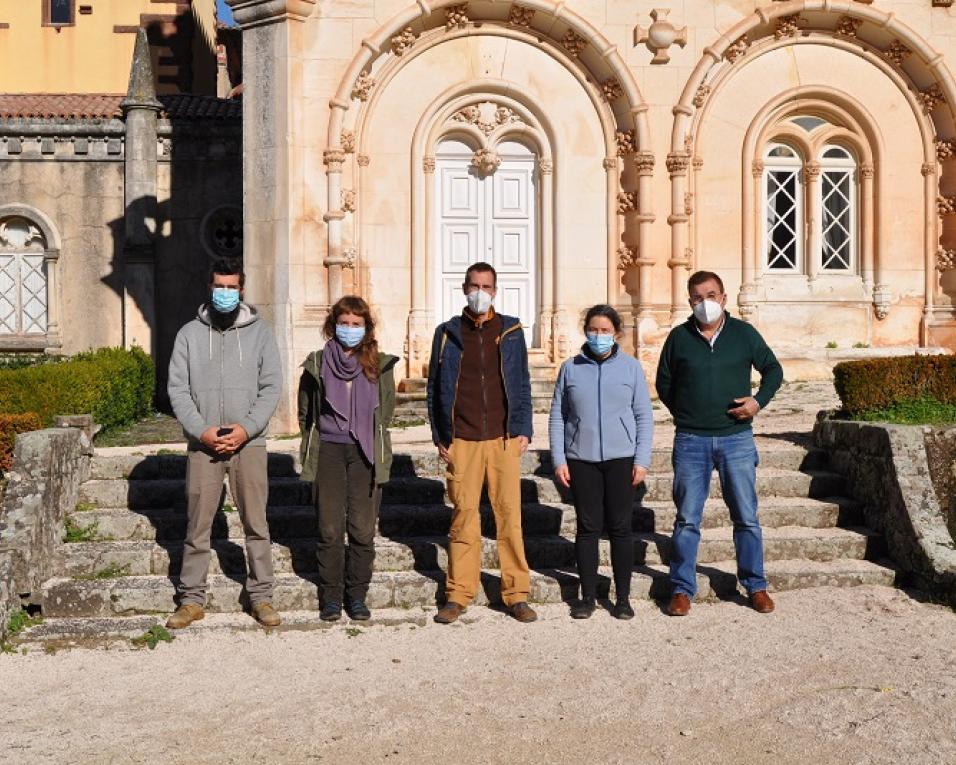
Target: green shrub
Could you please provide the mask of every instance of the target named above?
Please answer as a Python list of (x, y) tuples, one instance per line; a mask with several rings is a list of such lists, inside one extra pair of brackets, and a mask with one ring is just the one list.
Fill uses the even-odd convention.
[(0, 370), (17, 369), (60, 361), (62, 357), (49, 355), (42, 353), (0, 353)]
[(933, 400), (943, 404), (956, 404), (956, 356), (927, 356), (913, 355), (842, 362), (834, 367), (834, 384), (845, 411), (851, 416), (858, 416), (867, 411), (891, 409), (905, 403), (923, 400)]
[(43, 426), (37, 414), (31, 412), (23, 414), (0, 414), (0, 473), (8, 472), (12, 465), (16, 434), (39, 429)]
[(91, 413), (95, 421), (108, 430), (136, 421), (150, 412), (154, 385), (154, 371), (152, 359), (141, 349), (104, 348), (75, 356), (58, 364), (46, 364), (13, 370), (0, 370), (0, 412), (13, 413), (36, 412), (44, 426), (52, 425), (55, 415)]

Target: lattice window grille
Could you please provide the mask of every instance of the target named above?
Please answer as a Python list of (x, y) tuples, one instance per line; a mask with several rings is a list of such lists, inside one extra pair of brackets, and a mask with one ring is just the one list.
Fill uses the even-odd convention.
[(0, 255), (0, 335), (27, 335), (44, 334), (47, 330), (47, 282), (45, 260), (43, 253), (14, 253)]
[(769, 270), (778, 271), (794, 271), (798, 268), (801, 242), (802, 197), (799, 180), (799, 170), (795, 168), (769, 168), (766, 172), (765, 191), (766, 225), (765, 229), (766, 245), (766, 265)]
[(854, 188), (853, 171), (845, 170), (826, 170), (821, 174), (822, 218), (822, 241), (821, 264), (823, 269), (829, 271), (850, 270), (853, 260), (855, 220), (854, 211)]

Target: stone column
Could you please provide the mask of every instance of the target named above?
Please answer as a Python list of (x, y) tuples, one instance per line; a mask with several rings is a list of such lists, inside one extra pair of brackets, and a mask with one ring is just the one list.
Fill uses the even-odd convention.
[(741, 318), (752, 322), (756, 311), (757, 285), (759, 269), (759, 235), (760, 217), (757, 213), (758, 202), (761, 198), (765, 163), (758, 158), (751, 163), (749, 178), (743, 173), (742, 236), (742, 272), (741, 285), (737, 300)]
[(124, 196), (125, 200), (125, 232), (123, 256), (123, 347), (139, 346), (149, 353), (155, 355), (154, 339), (156, 327), (155, 275), (154, 269), (157, 196), (157, 122), (161, 104), (156, 98), (149, 46), (145, 30), (140, 27), (136, 39), (127, 94), (121, 105), (125, 120)]
[(823, 219), (822, 196), (819, 189), (820, 185), (821, 166), (817, 161), (811, 161), (804, 167), (804, 181), (805, 187), (802, 192), (807, 202), (808, 215), (805, 224), (808, 228), (809, 233), (806, 249), (804, 253), (805, 265), (805, 272), (811, 281), (817, 277), (822, 269), (822, 223)]
[(539, 330), (542, 347), (547, 349), (549, 361), (557, 361), (554, 333), (554, 321), (555, 303), (554, 280), (555, 265), (554, 256), (554, 218), (553, 214), (554, 196), (554, 165), (552, 157), (541, 157), (538, 166), (541, 185), (540, 195), (541, 227), (541, 274), (542, 294), (540, 298)]
[(242, 31), (244, 81), (243, 104), (243, 163), (244, 267), (247, 277), (246, 300), (256, 306), (275, 332), (282, 364), (284, 386), (272, 427), (277, 432), (296, 431), (295, 393), (298, 362), (295, 347), (295, 325), (292, 265), (302, 251), (300, 212), (303, 194), (302, 165), (296, 136), (302, 122), (301, 63), (304, 23), (315, 7), (315, 0), (227, 0)]
[(870, 292), (874, 286), (874, 252), (875, 234), (874, 227), (875, 213), (874, 206), (876, 202), (874, 191), (874, 178), (875, 172), (873, 164), (864, 161), (859, 168), (859, 173), (861, 181), (861, 203), (859, 207), (862, 213), (860, 252), (861, 252), (861, 273), (866, 291)]
[(686, 213), (685, 196), (687, 189), (687, 174), (690, 160), (687, 152), (672, 152), (667, 155), (666, 166), (671, 178), (671, 213), (668, 218), (668, 223), (671, 227), (671, 256), (668, 261), (668, 265), (671, 269), (671, 325), (675, 326), (681, 322), (686, 314), (686, 285), (687, 271), (690, 265), (690, 256), (688, 244), (688, 225), (689, 217)]
[(653, 191), (652, 187), (655, 159), (653, 153), (642, 151), (635, 156), (634, 163), (638, 178), (638, 196), (639, 212), (637, 216), (638, 226), (638, 248), (636, 264), (638, 268), (638, 300), (637, 313), (639, 320), (649, 317), (652, 301), (652, 271), (655, 261), (650, 251), (649, 241), (652, 224), (656, 218), (650, 211), (650, 201)]
[[(410, 283), (410, 310), (407, 323), (406, 353), (408, 360), (407, 375), (411, 378), (424, 376), (426, 358), (430, 351), (431, 338), (434, 331), (435, 319), (431, 291), (429, 287), (429, 275), (434, 273), (433, 253), (429, 251), (430, 235), (435, 225), (435, 184), (436, 156), (427, 155), (422, 158), (420, 167), (413, 164), (412, 172), (422, 174), (420, 183), (415, 183), (412, 201), (412, 253)], [(437, 317), (442, 320), (448, 317)]]

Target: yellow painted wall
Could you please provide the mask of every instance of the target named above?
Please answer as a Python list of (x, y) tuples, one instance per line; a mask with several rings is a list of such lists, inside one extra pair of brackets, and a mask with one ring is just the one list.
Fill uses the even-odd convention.
[[(0, 93), (124, 93), (127, 89), (135, 34), (113, 32), (114, 26), (139, 26), (141, 14), (175, 14), (175, 2), (152, 2), (148, 0), (76, 0), (75, 26), (57, 28), (42, 25), (42, 0), (0, 0), (0, 24), (9, 24), (8, 28), (0, 29)], [(92, 15), (81, 15), (78, 8), (82, 5), (92, 6)]]

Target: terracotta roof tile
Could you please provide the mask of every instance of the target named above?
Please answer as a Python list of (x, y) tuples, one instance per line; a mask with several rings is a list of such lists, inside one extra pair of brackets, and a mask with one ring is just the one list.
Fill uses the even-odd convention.
[[(119, 94), (0, 94), (0, 119), (64, 119), (68, 120), (117, 118), (122, 116), (121, 103), (126, 96)], [(188, 94), (158, 96), (163, 108), (160, 117), (175, 120), (241, 119), (241, 101), (234, 99), (221, 99), (211, 96)]]

